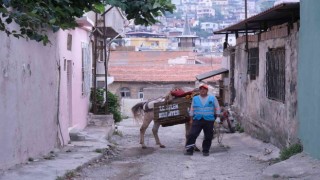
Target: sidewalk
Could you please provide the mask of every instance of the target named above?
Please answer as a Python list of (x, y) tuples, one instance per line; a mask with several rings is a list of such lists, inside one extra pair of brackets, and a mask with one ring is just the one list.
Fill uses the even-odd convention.
[(313, 180), (320, 179), (320, 160), (317, 160), (312, 158), (306, 154), (304, 153), (300, 153), (298, 154), (293, 156), (286, 160), (272, 165), (268, 167), (263, 171), (263, 175), (270, 177), (274, 177), (290, 179), (294, 179)]
[(85, 137), (85, 141), (74, 141), (70, 144), (67, 145), (62, 149), (52, 153), (52, 155), (48, 158), (35, 159), (33, 162), (29, 162), (26, 164), (19, 165), (13, 168), (2, 173), (0, 171), (0, 180), (55, 180), (59, 177), (62, 177), (66, 173), (95, 160), (102, 156), (102, 153), (95, 152), (98, 150), (108, 148), (113, 145), (106, 140), (106, 127), (90, 126), (81, 132)]

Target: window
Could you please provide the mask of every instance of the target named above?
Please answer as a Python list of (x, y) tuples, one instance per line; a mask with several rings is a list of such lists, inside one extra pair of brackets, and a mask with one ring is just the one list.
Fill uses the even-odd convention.
[(97, 88), (101, 88), (105, 89), (105, 81), (97, 81)]
[(138, 98), (143, 99), (144, 98), (143, 89), (144, 88), (141, 88), (138, 93)]
[(69, 34), (67, 36), (67, 50), (71, 51), (72, 49), (72, 36), (73, 35)]
[(123, 87), (122, 89), (121, 87), (120, 93), (121, 97), (130, 97), (130, 89), (125, 87)]
[(91, 64), (90, 51), (89, 44), (87, 43), (81, 43), (82, 51), (82, 95), (85, 96), (89, 95), (90, 91), (91, 75)]
[(266, 88), (267, 96), (270, 100), (271, 99), (283, 102), (285, 101), (285, 48), (275, 48), (277, 49), (272, 49), (267, 52), (266, 55), (267, 59), (266, 60), (266, 76), (267, 84)]
[(248, 74), (250, 75), (250, 79), (253, 80), (255, 80), (258, 75), (259, 71), (259, 48), (251, 48), (250, 50), (249, 48), (248, 59)]

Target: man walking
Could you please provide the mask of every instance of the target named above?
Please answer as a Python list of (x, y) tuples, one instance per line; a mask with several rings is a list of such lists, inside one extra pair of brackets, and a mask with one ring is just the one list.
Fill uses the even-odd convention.
[(216, 97), (212, 95), (208, 95), (208, 85), (204, 84), (199, 86), (200, 94), (194, 97), (193, 98), (190, 111), (190, 117), (192, 117), (192, 126), (188, 136), (186, 146), (185, 155), (193, 155), (196, 140), (202, 129), (204, 133), (204, 139), (202, 144), (202, 148), (203, 156), (209, 156), (209, 151), (212, 143), (214, 123), (215, 119), (215, 114), (219, 119), (220, 115), (220, 107)]

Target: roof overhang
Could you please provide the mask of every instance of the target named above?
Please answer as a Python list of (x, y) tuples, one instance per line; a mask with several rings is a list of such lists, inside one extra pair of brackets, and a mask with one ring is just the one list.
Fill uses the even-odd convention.
[(78, 18), (76, 20), (77, 24), (82, 27), (85, 26), (89, 27), (93, 27), (94, 26), (94, 22), (87, 16), (82, 16), (84, 17)]
[(229, 70), (224, 68), (220, 68), (220, 69), (215, 70), (204, 73), (196, 76), (196, 79), (199, 81), (201, 81), (208, 78), (218, 75), (225, 73), (228, 73), (229, 71)]
[(282, 24), (288, 22), (293, 22), (300, 18), (300, 3), (298, 2), (293, 2), (289, 3), (283, 3), (275, 6), (254, 16), (253, 16), (235, 24), (223, 29), (214, 32), (214, 34), (224, 34), (241, 33), (245, 33), (246, 29), (248, 33), (253, 33), (258, 31), (265, 30), (273, 26)]
[(123, 36), (119, 35), (119, 33), (111, 27), (98, 27), (96, 31), (94, 31), (95, 34), (101, 37), (103, 37), (103, 33), (105, 30), (105, 37), (103, 38), (112, 38), (110, 39), (116, 38), (114, 37), (120, 38)]

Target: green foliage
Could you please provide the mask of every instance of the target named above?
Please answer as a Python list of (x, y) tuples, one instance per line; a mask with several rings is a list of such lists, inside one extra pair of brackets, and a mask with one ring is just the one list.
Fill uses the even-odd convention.
[(99, 148), (94, 151), (97, 153), (103, 153), (103, 149), (99, 149)]
[(118, 99), (118, 97), (112, 93), (108, 91), (108, 111), (113, 114), (113, 119), (114, 117), (115, 122), (119, 122), (123, 119), (122, 118), (120, 111), (120, 105)]
[(240, 123), (237, 123), (235, 127), (235, 130), (239, 132), (239, 133), (243, 133), (244, 132), (244, 128), (242, 127)]
[(67, 172), (64, 176), (65, 179), (71, 179), (75, 177), (76, 175), (77, 174), (73, 171), (67, 171)]
[[(105, 9), (103, 8), (107, 5), (118, 7), (124, 11), (127, 16), (127, 19), (134, 19), (135, 24), (150, 25), (157, 22), (156, 17), (160, 16), (165, 12), (170, 12), (172, 13), (175, 7), (170, 0), (134, 0), (136, 1), (128, 0), (88, 0), (84, 1), (74, 0), (52, 0), (48, 1), (32, 0), (3, 0), (0, 4), (0, 13), (2, 17), (0, 19), (0, 31), (4, 31), (8, 36), (11, 35), (17, 38), (28, 38), (36, 41), (41, 42), (45, 45), (50, 42), (47, 35), (48, 31), (56, 32), (60, 29), (71, 29), (77, 27), (76, 18), (81, 17), (85, 12), (92, 11), (99, 13), (103, 13)], [(6, 27), (14, 21), (20, 26), (18, 29), (13, 29)]]
[[(96, 89), (96, 103), (98, 114), (103, 114), (105, 110), (104, 107), (104, 100), (105, 102), (104, 94), (105, 90), (103, 89)], [(91, 89), (90, 97), (90, 101), (93, 103), (93, 89)], [(92, 114), (93, 112), (93, 104), (91, 108), (90, 111)]]
[(206, 38), (210, 36), (211, 34), (212, 36), (212, 32), (208, 32), (202, 29), (201, 28), (199, 24), (198, 26), (196, 26), (192, 28), (191, 29), (192, 32), (195, 32), (197, 36), (204, 37)]
[[(108, 105), (108, 112), (112, 114), (115, 121), (115, 122), (119, 122), (123, 119), (120, 112), (120, 105), (118, 99), (118, 97), (114, 94), (108, 91), (107, 97)], [(96, 102), (98, 110), (97, 114), (105, 114), (105, 95), (104, 97), (105, 89), (96, 89)], [(92, 103), (93, 101), (93, 94), (91, 90), (91, 94), (90, 99)], [(90, 112), (93, 112), (93, 109), (91, 109)]]
[(283, 149), (280, 153), (280, 159), (283, 160), (289, 159), (290, 157), (294, 155), (302, 152), (303, 150), (303, 146), (300, 144), (294, 144), (292, 145), (287, 148)]

